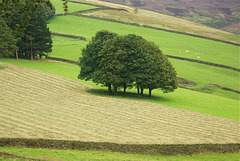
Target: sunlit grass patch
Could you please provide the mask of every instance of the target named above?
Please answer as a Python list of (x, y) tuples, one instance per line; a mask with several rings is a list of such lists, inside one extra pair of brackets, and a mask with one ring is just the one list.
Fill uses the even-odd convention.
[(66, 59), (71, 60), (78, 61), (81, 54), (81, 50), (85, 47), (88, 42), (86, 41), (76, 39), (72, 38), (69, 38), (57, 36), (53, 36), (53, 45), (52, 52), (49, 56)]
[[(68, 2), (68, 12), (70, 13), (79, 11), (93, 9), (93, 8), (97, 8), (97, 7), (89, 5), (81, 4), (74, 3)], [(60, 14), (64, 13), (63, 5), (63, 1), (59, 0), (53, 0), (51, 1), (56, 10), (55, 12), (56, 14)]]
[(49, 26), (51, 30), (58, 33), (62, 33), (80, 36), (86, 37), (88, 42), (94, 36), (97, 31), (104, 30), (108, 30), (112, 32), (115, 32), (121, 35), (132, 34), (136, 34), (141, 36), (149, 41), (153, 41), (157, 44), (164, 54), (201, 60), (214, 63), (226, 65), (238, 68), (239, 66), (239, 50), (237, 46), (222, 43), (204, 39), (189, 36), (173, 33), (151, 29), (122, 24), (100, 20), (93, 19), (69, 15), (65, 16), (55, 17), (48, 21), (50, 22)]
[[(26, 148), (16, 147), (1, 147), (0, 150), (6, 152), (13, 154), (18, 155), (25, 157), (29, 157), (38, 159), (47, 160), (58, 160), (67, 161), (84, 160), (82, 161), (89, 160), (101, 160), (108, 161), (112, 160), (121, 161), (125, 160), (134, 161), (138, 160), (139, 161), (146, 161), (144, 160), (153, 161), (157, 160), (166, 161), (201, 161), (205, 160), (210, 161), (227, 161), (225, 160), (238, 161), (239, 159), (239, 153), (235, 153), (219, 154), (216, 153), (212, 154), (203, 154), (195, 155), (187, 156), (189, 155), (183, 156), (184, 155), (174, 156), (150, 155), (131, 154), (116, 152), (91, 151), (66, 150), (43, 149)], [(4, 157), (0, 158), (5, 160)], [(9, 160), (11, 160), (10, 157)]]
[[(195, 111), (212, 115), (237, 120), (239, 119), (239, 110), (238, 106), (240, 101), (218, 96), (189, 90), (181, 89), (177, 89), (174, 93), (164, 94), (159, 90), (153, 90), (153, 97), (148, 99), (148, 97), (141, 99), (136, 98), (134, 94), (130, 94), (130, 98), (135, 97), (134, 99), (147, 101), (165, 105), (173, 107), (181, 108), (193, 111)], [(94, 84), (93, 82), (80, 80), (77, 77), (80, 71), (79, 67), (75, 65), (65, 63), (42, 61), (19, 61), (7, 59), (1, 59), (0, 62), (4, 62), (14, 64), (47, 72), (58, 75), (75, 80), (88, 84), (92, 86), (97, 90), (91, 92), (98, 95), (105, 95), (102, 87)], [(132, 90), (127, 90), (127, 92), (136, 93), (136, 89), (130, 89)], [(143, 93), (147, 95), (147, 90)], [(119, 97), (126, 97), (121, 95)]]

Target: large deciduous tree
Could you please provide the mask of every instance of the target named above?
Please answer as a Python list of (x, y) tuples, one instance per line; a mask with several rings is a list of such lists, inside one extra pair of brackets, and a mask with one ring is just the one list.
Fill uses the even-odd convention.
[(125, 49), (125, 44), (124, 37), (122, 36), (116, 36), (116, 37), (106, 41), (102, 49), (99, 54), (101, 59), (99, 66), (99, 69), (97, 73), (97, 80), (93, 78), (93, 81), (104, 84), (104, 83), (111, 84), (114, 88), (114, 93), (116, 94), (119, 87), (126, 85), (128, 81), (127, 72), (127, 67), (126, 69), (127, 63), (127, 52)]
[(80, 59), (80, 63), (81, 71), (79, 77), (80, 79), (91, 80), (96, 83), (104, 85), (109, 87), (109, 93), (111, 90), (111, 84), (114, 88), (114, 93), (116, 93), (118, 88), (124, 88), (124, 93), (127, 87), (136, 86), (138, 93), (138, 97), (140, 89), (142, 94), (144, 89), (149, 89), (149, 97), (153, 89), (161, 89), (165, 93), (172, 92), (177, 88), (176, 73), (175, 69), (172, 66), (165, 55), (164, 56), (158, 46), (151, 42), (149, 42), (141, 37), (133, 34), (131, 34), (124, 36), (119, 36), (109, 32), (101, 31), (95, 35), (104, 35), (106, 39), (96, 39), (97, 36), (87, 45), (86, 49), (83, 49), (82, 57)]
[(80, 73), (78, 77), (80, 79), (89, 80), (93, 80), (93, 82), (98, 83), (100, 83), (109, 88), (109, 93), (111, 90), (111, 85), (110, 83), (106, 81), (107, 82), (100, 81), (98, 77), (99, 77), (99, 73), (100, 67), (99, 69), (101, 59), (101, 55), (99, 54), (102, 49), (104, 45), (105, 41), (109, 40), (117, 36), (117, 34), (107, 31), (100, 31), (96, 33), (96, 34), (89, 43), (82, 51), (82, 57), (80, 57), (80, 61), (79, 65), (81, 69)]

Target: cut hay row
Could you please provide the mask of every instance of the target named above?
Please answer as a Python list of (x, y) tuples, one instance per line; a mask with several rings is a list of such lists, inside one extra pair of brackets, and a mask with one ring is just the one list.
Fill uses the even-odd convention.
[(191, 144), (214, 143), (239, 143), (239, 134), (238, 132), (239, 122), (232, 120), (169, 107), (157, 104), (127, 100), (94, 96), (85, 91), (91, 87), (82, 83), (54, 75), (26, 68), (0, 63), (5, 69), (0, 71), (0, 131), (0, 137), (17, 138), (38, 138), (64, 140), (125, 143), (142, 144)]

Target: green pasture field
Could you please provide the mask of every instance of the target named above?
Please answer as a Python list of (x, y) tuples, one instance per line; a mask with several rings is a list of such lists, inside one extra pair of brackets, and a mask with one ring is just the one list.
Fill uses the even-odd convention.
[[(238, 72), (227, 69), (216, 67), (211, 66), (197, 63), (185, 61), (173, 59), (169, 59), (175, 68), (177, 72), (179, 77), (186, 79), (186, 80), (194, 82), (198, 84), (193, 86), (188, 84), (187, 87), (202, 91), (203, 92), (211, 93), (238, 100), (239, 98), (239, 94), (222, 90), (208, 84), (217, 84), (232, 89), (239, 90), (239, 84), (238, 82), (239, 74)], [(85, 47), (88, 42), (87, 41), (77, 40), (76, 39), (54, 36), (53, 39), (53, 52), (49, 56), (61, 58), (77, 61), (81, 55), (81, 50)]]
[[(179, 88), (175, 92), (167, 94), (163, 94), (160, 90), (153, 90), (153, 98), (143, 97), (140, 99), (138, 99), (135, 94), (131, 94), (132, 92), (136, 93), (136, 89), (129, 90), (130, 95), (125, 96), (119, 95), (118, 98), (124, 98), (133, 99), (141, 101), (145, 101), (162, 104), (167, 106), (185, 109), (198, 112), (231, 119), (235, 120), (239, 120), (239, 101), (232, 99), (214, 95), (188, 90), (183, 89)], [(11, 63), (9, 64), (14, 64), (47, 72), (65, 77), (71, 79), (79, 81), (93, 86), (95, 90), (91, 90), (90, 92), (98, 95), (106, 95), (104, 88), (96, 85), (90, 81), (82, 81), (77, 78), (78, 74), (80, 70), (78, 66), (70, 64), (65, 63), (53, 62), (44, 60), (36, 61), (17, 60), (5, 59), (1, 59), (0, 62)]]
[(60, 58), (71, 60), (78, 61), (79, 57), (81, 53), (81, 50), (85, 47), (88, 42), (86, 41), (70, 38), (63, 37), (57, 36), (52, 36), (53, 38), (53, 43), (52, 54), (51, 52), (50, 56)]
[(199, 24), (189, 21), (175, 17), (151, 11), (138, 8), (137, 12), (133, 13), (124, 11), (116, 10), (105, 10), (91, 11), (82, 13), (78, 13), (80, 14), (97, 17), (102, 18), (106, 18), (111, 20), (115, 20), (130, 23), (134, 23), (142, 25), (144, 25), (171, 30), (186, 33), (194, 34), (217, 39), (222, 40), (233, 42), (239, 42), (239, 39), (237, 35), (220, 30), (212, 28)]
[(177, 76), (189, 80), (187, 81), (192, 81), (196, 83), (201, 86), (207, 85), (210, 84), (217, 84), (222, 86), (225, 87), (237, 90), (239, 90), (239, 72), (227, 69), (197, 63), (180, 60), (173, 59), (169, 59), (175, 68), (177, 72)]
[[(152, 161), (156, 160), (167, 161), (201, 161), (205, 160), (210, 161), (227, 161), (225, 160), (238, 161), (239, 159), (239, 153), (216, 154), (203, 154), (187, 156), (171, 156), (153, 155), (149, 155), (131, 154), (116, 152), (93, 151), (66, 150), (44, 149), (25, 148), (17, 147), (0, 147), (0, 151), (6, 152), (12, 154), (18, 155), (24, 157), (40, 159), (45, 160), (60, 160), (64, 161), (64, 160), (68, 161), (81, 160), (98, 160), (111, 161), (109, 160), (121, 161), (125, 160), (132, 161), (146, 161), (144, 160)], [(0, 156), (0, 160), (16, 160), (10, 158), (8, 159)], [(16, 159), (18, 161), (24, 160), (22, 159)]]
[[(87, 18), (69, 15), (65, 16), (55, 17), (49, 20), (49, 24), (50, 30), (55, 31), (53, 32), (82, 36), (86, 37), (88, 41), (94, 36), (97, 31), (104, 30), (108, 30), (122, 35), (131, 34), (129, 33), (140, 35), (147, 39), (147, 40), (155, 42), (160, 48), (164, 54), (177, 56), (195, 59), (197, 59), (214, 63), (222, 64), (238, 68), (239, 66), (239, 47), (223, 43), (189, 36), (185, 35), (156, 30), (117, 23)], [(177, 54), (180, 52), (182, 54)]]
[[(68, 2), (68, 12), (70, 13), (79, 11), (93, 9), (93, 8), (97, 8), (97, 7), (89, 5), (80, 4)], [(55, 13), (56, 14), (60, 14), (64, 13), (63, 5), (63, 1), (59, 0), (53, 0), (51, 1), (56, 10)]]

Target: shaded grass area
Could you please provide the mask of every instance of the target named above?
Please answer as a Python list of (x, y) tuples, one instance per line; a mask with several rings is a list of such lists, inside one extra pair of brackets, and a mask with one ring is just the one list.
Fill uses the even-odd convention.
[(108, 30), (123, 35), (131, 33), (143, 36), (147, 40), (155, 42), (160, 48), (164, 54), (189, 58), (193, 59), (197, 59), (214, 63), (227, 65), (238, 68), (239, 64), (239, 59), (238, 61), (239, 54), (239, 50), (237, 46), (222, 43), (204, 39), (189, 36), (173, 33), (146, 28), (122, 24), (100, 20), (93, 19), (69, 15), (65, 16), (55, 17), (48, 22), (50, 22), (49, 26), (51, 30), (59, 33), (63, 33), (67, 34), (84, 36), (89, 41), (92, 36), (94, 36), (97, 31), (102, 30)]
[(5, 68), (0, 66), (0, 70), (2, 69), (6, 69)]
[[(147, 160), (151, 161), (155, 160), (168, 161), (200, 161), (204, 160), (213, 161), (227, 161), (225, 160), (238, 161), (239, 159), (239, 153), (216, 154), (203, 154), (187, 156), (171, 156), (151, 155), (129, 154), (117, 152), (92, 151), (67, 150), (41, 149), (42, 148), (36, 149), (32, 148), (10, 147), (0, 147), (0, 151), (5, 152), (12, 154), (18, 155), (23, 157), (27, 157), (45, 160), (64, 160), (68, 161), (75, 160), (101, 160), (108, 161), (113, 160), (120, 161), (125, 160), (134, 161), (138, 160), (139, 161), (143, 161)], [(0, 159), (7, 160), (14, 160), (14, 158), (5, 158), (3, 155)], [(24, 160), (22, 159), (16, 159), (19, 160)]]
[[(87, 10), (95, 8), (98, 8), (90, 5), (79, 4), (68, 2), (68, 12), (70, 13), (78, 11)], [(56, 10), (55, 13), (56, 14), (60, 14), (65, 13), (63, 7), (63, 1), (59, 0), (53, 0), (51, 1)]]
[[(221, 117), (237, 120), (239, 120), (239, 101), (219, 96), (198, 92), (179, 88), (175, 92), (167, 94), (163, 94), (160, 90), (153, 90), (153, 98), (144, 97), (139, 100), (136, 96), (136, 89), (129, 90), (127, 91), (131, 93), (126, 96), (120, 94), (113, 97), (122, 98), (135, 99), (135, 100), (152, 102), (161, 104), (173, 107), (185, 109), (189, 110)], [(93, 82), (89, 81), (88, 82), (80, 80), (77, 77), (80, 70), (78, 66), (70, 64), (55, 62), (50, 62), (45, 60), (39, 61), (35, 61), (33, 62), (31, 61), (3, 59), (0, 62), (2, 62), (14, 64), (47, 72), (65, 77), (71, 79), (76, 80), (93, 86), (95, 88), (89, 92), (103, 96), (110, 96), (106, 92), (107, 90), (100, 86), (95, 85)]]

